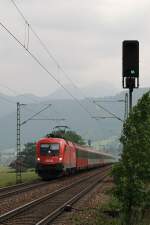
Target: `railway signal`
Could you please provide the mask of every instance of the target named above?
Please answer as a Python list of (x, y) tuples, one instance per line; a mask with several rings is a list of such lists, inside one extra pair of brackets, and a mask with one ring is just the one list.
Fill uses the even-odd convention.
[(129, 106), (131, 112), (132, 106), (132, 93), (134, 88), (138, 88), (139, 86), (139, 42), (136, 40), (124, 40), (122, 44), (122, 82), (123, 88), (128, 88), (129, 90)]
[(123, 77), (139, 77), (139, 42), (137, 41), (133, 41), (133, 40), (131, 41), (123, 41)]

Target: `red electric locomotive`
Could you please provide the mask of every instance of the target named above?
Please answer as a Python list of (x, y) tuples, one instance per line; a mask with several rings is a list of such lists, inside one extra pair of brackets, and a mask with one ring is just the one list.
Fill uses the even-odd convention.
[(112, 155), (100, 152), (88, 147), (78, 145), (60, 138), (44, 138), (40, 140), (39, 140), (36, 145), (36, 150), (37, 162), (36, 171), (40, 177), (41, 176), (44, 179), (49, 179), (56, 176), (75, 173), (77, 171), (94, 167), (102, 166), (102, 165), (113, 162), (114, 161), (114, 157)]

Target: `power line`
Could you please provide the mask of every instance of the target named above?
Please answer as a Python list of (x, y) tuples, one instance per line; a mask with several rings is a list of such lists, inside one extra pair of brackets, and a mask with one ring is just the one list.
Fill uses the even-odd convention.
[[(23, 97), (27, 98), (26, 94), (19, 93), (19, 92), (5, 85), (1, 84), (0, 85), (3, 89), (4, 88), (8, 90), (16, 96), (13, 97)], [(35, 98), (34, 101), (30, 99), (28, 99), (32, 102), (29, 104), (33, 104), (31, 103), (35, 104), (40, 101), (37, 100)], [(15, 103), (18, 101), (14, 102)], [(32, 96), (31, 97), (32, 99)], [(8, 101), (9, 101), (9, 100), (8, 99)], [(13, 101), (12, 100), (12, 102), (13, 102)]]
[(15, 95), (18, 95), (18, 93), (14, 90), (13, 89), (8, 87), (8, 86), (0, 84), (1, 87), (5, 88), (11, 92)]
[(92, 115), (80, 102), (76, 97), (74, 97), (72, 93), (65, 88), (61, 82), (57, 80), (53, 74), (43, 65), (40, 61), (33, 53), (28, 50), (30, 49), (25, 48), (25, 47), (17, 38), (11, 31), (9, 31), (7, 27), (0, 22), (0, 26), (3, 27), (4, 30), (14, 39), (15, 39), (16, 42), (22, 47), (26, 50), (26, 51), (34, 60), (35, 61), (40, 65), (40, 67), (54, 79), (58, 85), (62, 87), (66, 92), (67, 93), (83, 108), (85, 112), (89, 114), (90, 118)]
[(41, 39), (37, 33), (35, 31), (31, 25), (25, 17), (22, 12), (17, 5), (14, 0), (11, 0), (11, 1), (15, 7), (22, 18), (28, 26), (40, 43), (43, 48), (47, 53), (48, 55), (53, 61), (56, 65), (58, 69), (60, 69), (66, 77), (71, 83), (73, 86), (81, 91), (74, 83), (70, 78), (62, 67), (56, 59), (49, 50), (46, 45)]
[[(10, 88), (7, 86), (0, 84), (0, 86), (5, 88), (12, 92), (12, 93), (16, 95), (17, 93), (17, 95), (26, 97), (26, 96), (17, 92), (11, 88)], [(0, 98), (7, 102), (11, 104), (16, 105), (17, 102), (13, 101), (10, 100), (1, 95), (0, 94)], [(25, 106), (25, 110), (29, 111), (30, 112), (35, 112), (33, 110), (27, 109)], [(58, 121), (60, 120), (56, 118), (56, 119), (53, 120), (56, 121), (58, 120)], [(46, 117), (42, 119), (44, 120), (48, 119), (46, 118)], [(33, 102), (34, 104), (36, 103), (34, 102)]]
[[(15, 95), (19, 95), (19, 97), (23, 96), (24, 97), (28, 97), (24, 94), (22, 94), (13, 89), (8, 87), (8, 86), (1, 84), (0, 85), (1, 87), (5, 88), (11, 92)], [(12, 104), (16, 105), (17, 102), (13, 101), (10, 100), (1, 95), (0, 94), (0, 98), (1, 98), (5, 101)], [(62, 118), (64, 119), (60, 118), (62, 119), (58, 118), (53, 118), (55, 119), (50, 119), (50, 121), (63, 121), (67, 119)], [(25, 107), (24, 110), (34, 113), (34, 112), (33, 108), (31, 111), (30, 109)], [(30, 104), (28, 103), (29, 104), (24, 104), (29, 106), (31, 106), (29, 105), (36, 104), (37, 106), (36, 102), (39, 103), (39, 102), (37, 99), (35, 103), (35, 101)], [(48, 120), (48, 117), (47, 119), (45, 115), (44, 117), (46, 118), (39, 119), (42, 120)], [(55, 113), (59, 113), (57, 112), (56, 112), (57, 111), (53, 109), (55, 108), (52, 109), (55, 111)], [(54, 105), (52, 106), (54, 107)]]
[(35, 120), (38, 121), (36, 120), (40, 121), (38, 120), (45, 121), (65, 121), (67, 119), (63, 118), (38, 118), (34, 119), (28, 119), (31, 120)]
[(24, 125), (25, 124), (30, 120), (31, 120), (36, 116), (40, 114), (40, 113), (44, 111), (52, 105), (50, 104), (44, 108), (30, 117), (21, 123), (20, 125)]
[(122, 122), (124, 121), (120, 118), (121, 117), (115, 116), (117, 115), (113, 113), (109, 111), (109, 110), (98, 104), (94, 101), (93, 101), (96, 105), (107, 112), (107, 113), (111, 115), (115, 118)]
[[(91, 99), (84, 94), (79, 87), (75, 84), (74, 83), (72, 80), (65, 71), (56, 59), (49, 50), (45, 44), (41, 39), (39, 36), (34, 30), (28, 21), (25, 17), (24, 15), (17, 5), (14, 0), (11, 0), (11, 1), (24, 21), (25, 21), (25, 25), (26, 23), (28, 27), (28, 41), (29, 43), (29, 27), (35, 36), (39, 41), (41, 45), (47, 53), (49, 57), (53, 60), (57, 67), (57, 68), (61, 70), (65, 76), (70, 82), (73, 86), (74, 87), (82, 93), (83, 97), (87, 99), (90, 103), (93, 103), (93, 99)], [(112, 113), (104, 107), (99, 104), (99, 108), (100, 108), (111, 115), (112, 115), (117, 119), (121, 120), (120, 118), (113, 113)], [(28, 48), (28, 44), (27, 45), (27, 50)], [(70, 94), (72, 93), (70, 92), (69, 92)], [(72, 95), (71, 96), (74, 98)], [(90, 115), (91, 117), (91, 112)], [(66, 88), (65, 89), (66, 91)], [(83, 108), (83, 105), (82, 106)]]
[(17, 10), (20, 15), (27, 25), (28, 25), (35, 36), (39, 41), (41, 45), (47, 53), (49, 57), (53, 60), (56, 65), (67, 77), (74, 86), (74, 84), (72, 80), (71, 80), (65, 72), (63, 68), (61, 67), (59, 63), (49, 50), (46, 45), (41, 39), (37, 33), (35, 31), (31, 25), (25, 17), (22, 12), (17, 5), (14, 0), (11, 0), (11, 1)]
[[(26, 97), (26, 95), (24, 94), (22, 94), (13, 89), (8, 87), (8, 86), (0, 84), (0, 86), (5, 88), (12, 92), (13, 94), (18, 95), (20, 96), (18, 97)], [(9, 103), (14, 104), (16, 105), (17, 101), (12, 101), (3, 96), (2, 96), (4, 94), (0, 93), (1, 94), (3, 94), (1, 95), (0, 94), (0, 99), (1, 98), (5, 101)], [(33, 110), (28, 110), (30, 109), (25, 108), (27, 111), (34, 112)], [(35, 101), (33, 102), (32, 100), (32, 104), (36, 104), (37, 101), (38, 103), (38, 99), (35, 103)]]
[(100, 119), (107, 119), (116, 118), (114, 116), (110, 117), (102, 116), (93, 116), (95, 117), (91, 117), (97, 120)]
[(11, 1), (14, 5), (17, 10), (23, 19), (26, 23), (26, 24), (30, 24), (28, 22), (19, 8), (16, 4), (14, 0), (11, 0)]
[(15, 104), (16, 106), (16, 102), (10, 100), (1, 95), (3, 93), (0, 93), (0, 98), (7, 102), (11, 104)]

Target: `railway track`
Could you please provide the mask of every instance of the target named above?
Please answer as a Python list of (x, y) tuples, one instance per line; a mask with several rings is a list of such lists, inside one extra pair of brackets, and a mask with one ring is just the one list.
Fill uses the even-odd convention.
[[(0, 188), (0, 202), (4, 199), (8, 197), (10, 197), (20, 193), (26, 192), (32, 190), (32, 189), (44, 186), (58, 182), (58, 180), (59, 178), (59, 181), (67, 179), (65, 178), (67, 177), (60, 177), (57, 179), (58, 178), (53, 179), (49, 181), (36, 181), (33, 183), (23, 183), (19, 184), (6, 187), (2, 188)], [(73, 176), (78, 176), (78, 174), (77, 174)], [(66, 178), (68, 179), (68, 177)]]
[(34, 183), (24, 183), (20, 184), (7, 187), (3, 188), (0, 188), (0, 199), (1, 199), (17, 194), (21, 192), (25, 192), (32, 189), (37, 187), (44, 186), (45, 184), (45, 182), (38, 182)]
[(109, 169), (110, 171), (110, 166), (105, 168), (101, 169), (101, 173), (100, 171), (96, 173), (81, 179), (71, 184), (56, 190), (54, 192), (47, 194), (46, 195), (23, 206), (21, 206), (11, 211), (0, 216), (0, 224), (7, 225), (36, 225), (42, 225), (49, 224), (55, 218), (64, 211), (65, 206), (69, 204), (73, 204), (76, 201), (93, 188), (96, 184), (100, 182), (107, 176)]
[(1, 193), (0, 204), (0, 215), (1, 215), (21, 206), (22, 205), (32, 201), (39, 198), (39, 196), (44, 196), (44, 195), (54, 191), (55, 190), (70, 184), (78, 180), (82, 177), (84, 177), (83, 178), (89, 174), (95, 173), (96, 170), (92, 170), (94, 171), (86, 171), (82, 173), (79, 173), (73, 176), (65, 177), (61, 177), (58, 179), (54, 179), (50, 181), (46, 182), (42, 182), (35, 185), (32, 184), (28, 186), (29, 185), (15, 185), (12, 189), (8, 188), (4, 188), (6, 189), (5, 192)]

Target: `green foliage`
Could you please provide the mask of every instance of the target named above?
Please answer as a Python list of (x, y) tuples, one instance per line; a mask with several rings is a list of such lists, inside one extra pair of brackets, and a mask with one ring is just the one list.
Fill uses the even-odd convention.
[[(0, 169), (0, 188), (3, 187), (12, 185), (16, 184), (16, 175), (15, 170), (13, 170), (9, 168), (5, 168), (1, 170), (1, 167)], [(22, 182), (33, 182), (35, 180), (39, 179), (38, 175), (34, 172), (36, 171), (31, 171), (27, 170), (27, 171), (22, 173)]]
[[(24, 148), (23, 151), (21, 151), (18, 162), (20, 163), (22, 171), (24, 171), (29, 168), (35, 168), (36, 160), (36, 154), (35, 143), (27, 143)], [(9, 166), (10, 167), (14, 169), (16, 169), (16, 162), (17, 164), (16, 160), (15, 160), (11, 162)]]
[(27, 143), (26, 145), (25, 143), (25, 147), (24, 149), (21, 153), (21, 160), (23, 165), (27, 168), (35, 168), (36, 160), (36, 148), (35, 143)]
[(150, 193), (147, 186), (150, 180), (150, 92), (148, 92), (139, 100), (137, 104), (133, 109), (124, 125), (122, 135), (120, 140), (123, 145), (123, 150), (120, 161), (114, 167), (112, 172), (116, 186), (114, 193), (121, 203), (122, 217), (122, 224), (134, 225), (135, 224), (137, 225), (142, 218), (144, 212), (146, 207), (148, 207), (147, 199), (150, 199)]
[(75, 132), (73, 131), (66, 131), (62, 129), (61, 129), (57, 131), (53, 131), (52, 133), (45, 135), (48, 137), (62, 138), (66, 140), (68, 140), (81, 145), (84, 145), (85, 143), (81, 136)]

